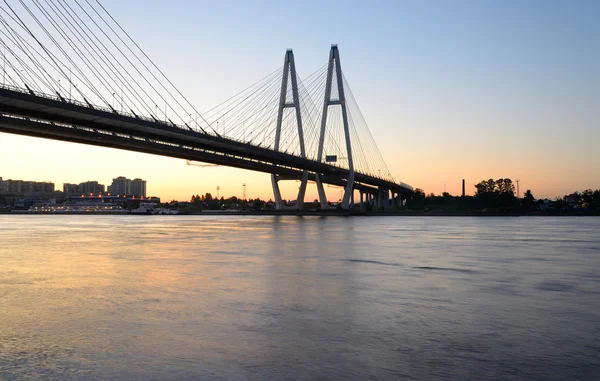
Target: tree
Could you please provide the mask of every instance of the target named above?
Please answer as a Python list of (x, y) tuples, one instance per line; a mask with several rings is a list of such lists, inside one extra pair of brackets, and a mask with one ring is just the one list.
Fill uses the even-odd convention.
[(600, 189), (598, 189), (594, 191), (592, 195), (592, 200), (590, 204), (594, 207), (596, 208), (600, 208)]
[(421, 200), (425, 199), (425, 192), (420, 188), (416, 188), (414, 191), (413, 195), (413, 199), (416, 200)]
[(514, 186), (511, 179), (505, 178), (501, 178), (497, 180), (492, 179), (484, 180), (475, 185), (477, 191), (475, 196), (476, 198), (477, 205), (482, 208), (511, 208), (515, 206)]
[(262, 200), (258, 198), (257, 198), (253, 200), (253, 208), (256, 209), (263, 209), (265, 205), (265, 202)]
[(476, 196), (480, 196), (486, 193), (487, 185), (485, 181), (481, 181), (480, 183), (476, 184), (475, 183), (476, 192)]
[(496, 188), (499, 193), (505, 193), (514, 194), (515, 187), (514, 186), (511, 179), (508, 178), (504, 179), (501, 178), (496, 181)]
[(477, 184), (475, 186), (477, 190), (476, 195), (480, 195), (492, 193), (496, 192), (497, 188), (497, 183), (494, 179), (491, 179), (487, 180), (483, 180)]
[(525, 209), (531, 209), (534, 207), (535, 203), (535, 199), (531, 192), (531, 190), (527, 190), (524, 195), (522, 202), (522, 204)]
[(492, 179), (488, 179), (486, 183), (486, 192), (489, 193), (493, 193), (497, 190), (496, 186), (496, 182)]
[(200, 196), (198, 195), (194, 196), (192, 196), (192, 201), (194, 205), (194, 206), (198, 207), (201, 206), (202, 200)]

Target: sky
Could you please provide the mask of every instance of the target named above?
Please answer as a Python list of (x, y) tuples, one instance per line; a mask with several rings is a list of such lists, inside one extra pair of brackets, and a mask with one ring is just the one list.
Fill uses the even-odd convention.
[[(394, 178), (426, 192), (460, 194), (462, 178), (466, 180), (467, 193), (473, 194), (475, 183), (488, 178), (519, 178), (521, 193), (530, 188), (536, 198), (552, 198), (587, 188), (600, 189), (600, 30), (598, 1), (355, 1), (252, 2), (103, 0), (102, 4), (197, 108), (206, 111), (282, 66), (285, 50), (293, 47), (299, 76), (308, 76), (327, 62), (330, 45), (338, 43), (344, 74)], [(247, 183), (247, 197), (273, 198), (269, 175), (225, 167), (190, 167), (182, 160), (131, 152), (4, 134), (0, 134), (0, 178), (54, 182), (62, 191), (62, 184), (96, 180), (107, 185), (118, 176), (147, 179), (148, 193), (166, 199), (188, 200), (192, 194), (215, 194), (242, 197), (243, 183)], [(281, 184), (283, 198), (295, 199), (298, 183), (290, 181)], [(327, 188), (329, 200), (339, 200), (340, 188)], [(306, 200), (316, 199), (316, 186), (309, 185)]]

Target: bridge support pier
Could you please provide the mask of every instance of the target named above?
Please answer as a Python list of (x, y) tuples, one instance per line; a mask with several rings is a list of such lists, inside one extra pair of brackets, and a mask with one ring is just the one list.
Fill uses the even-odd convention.
[(402, 193), (403, 192), (399, 191), (397, 193), (396, 191), (396, 196), (394, 198), (394, 202), (396, 207), (399, 208), (403, 207), (403, 202)]
[[(283, 113), (285, 108), (294, 108), (295, 112), (298, 131), (298, 136), (300, 148), (300, 156), (306, 159), (305, 145), (304, 141), (301, 112), (300, 105), (294, 56), (293, 52), (290, 48), (286, 53), (284, 61), (281, 90), (274, 147), (274, 150), (278, 152), (281, 138), (281, 132), (283, 120)], [(296, 209), (302, 209), (303, 207), (305, 193), (308, 180), (308, 173), (305, 169), (302, 176), (296, 203)], [(276, 205), (276, 209), (283, 209), (283, 204), (278, 184), (278, 179), (276, 174), (272, 174), (272, 183)], [(292, 102), (287, 101), (288, 86), (288, 78), (291, 78), (292, 96)]]
[(271, 177), (274, 196), (276, 208), (278, 210), (283, 209), (283, 204), (280, 189), (278, 183), (278, 179), (276, 174), (272, 174)]
[(323, 210), (328, 209), (328, 203), (325, 191), (323, 185), (322, 181), (321, 181), (319, 173), (315, 173), (315, 180), (317, 188), (320, 204), (320, 208)]
[[(353, 159), (349, 127), (344, 88), (339, 53), (337, 45), (332, 45), (330, 52), (326, 81), (324, 102), (321, 125), (317, 157), (317, 161), (322, 162), (326, 127), (328, 111), (329, 106), (341, 106), (343, 124), (349, 173), (342, 200), (342, 209), (348, 210), (353, 200), (354, 184), (354, 179), (355, 175), (353, 163)], [(338, 99), (331, 99), (332, 92), (333, 78), (334, 70), (337, 78), (337, 87)], [(323, 207), (324, 198), (320, 201)]]
[(296, 203), (296, 208), (299, 209), (303, 209), (304, 200), (308, 179), (308, 171), (304, 170), (303, 173), (299, 190)]

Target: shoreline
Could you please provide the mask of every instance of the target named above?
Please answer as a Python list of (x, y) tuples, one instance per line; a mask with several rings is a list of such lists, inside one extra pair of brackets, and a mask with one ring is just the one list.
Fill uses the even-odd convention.
[(600, 216), (600, 212), (545, 212), (541, 211), (519, 212), (493, 212), (471, 211), (458, 212), (430, 211), (400, 211), (378, 212), (362, 212), (337, 210), (319, 211), (310, 211), (284, 210), (282, 211), (270, 210), (268, 211), (193, 211), (185, 213), (175, 214), (154, 214), (118, 212), (74, 212), (64, 213), (42, 212), (16, 211), (0, 211), (0, 215), (13, 215), (17, 216), (34, 215), (64, 216), (67, 215), (109, 215), (113, 216), (117, 215), (126, 216), (164, 216), (168, 217), (177, 216), (198, 216), (202, 215), (213, 216), (309, 216), (334, 217), (349, 217), (353, 216), (374, 217), (396, 217), (400, 216), (411, 217), (579, 217)]

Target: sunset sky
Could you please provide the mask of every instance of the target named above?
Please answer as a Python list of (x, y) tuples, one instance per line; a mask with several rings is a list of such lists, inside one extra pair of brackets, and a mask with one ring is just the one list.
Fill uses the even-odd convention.
[[(574, 191), (600, 187), (600, 22), (600, 2), (596, 1), (344, 1), (264, 2), (103, 0), (103, 4), (172, 81), (200, 110), (207, 110), (280, 67), (286, 50), (293, 47), (299, 76), (308, 76), (327, 62), (330, 44), (338, 43), (344, 72), (372, 133), (394, 177), (426, 192), (460, 194), (461, 179), (466, 178), (468, 194), (475, 192), (473, 185), (483, 179), (505, 177), (520, 179), (521, 193), (530, 188), (536, 198), (561, 196)], [(190, 167), (182, 160), (47, 140), (0, 134), (0, 178), (54, 182), (61, 191), (63, 182), (76, 183), (95, 179), (108, 186), (117, 175), (148, 180), (148, 193), (169, 200), (188, 200), (192, 194), (215, 193), (218, 185), (221, 195), (242, 197), (242, 184), (246, 182), (248, 197), (272, 198), (269, 175), (224, 167)], [(283, 198), (295, 198), (298, 182), (282, 183)], [(327, 188), (331, 200), (339, 199), (339, 188)], [(309, 184), (307, 200), (316, 199), (316, 188)]]

